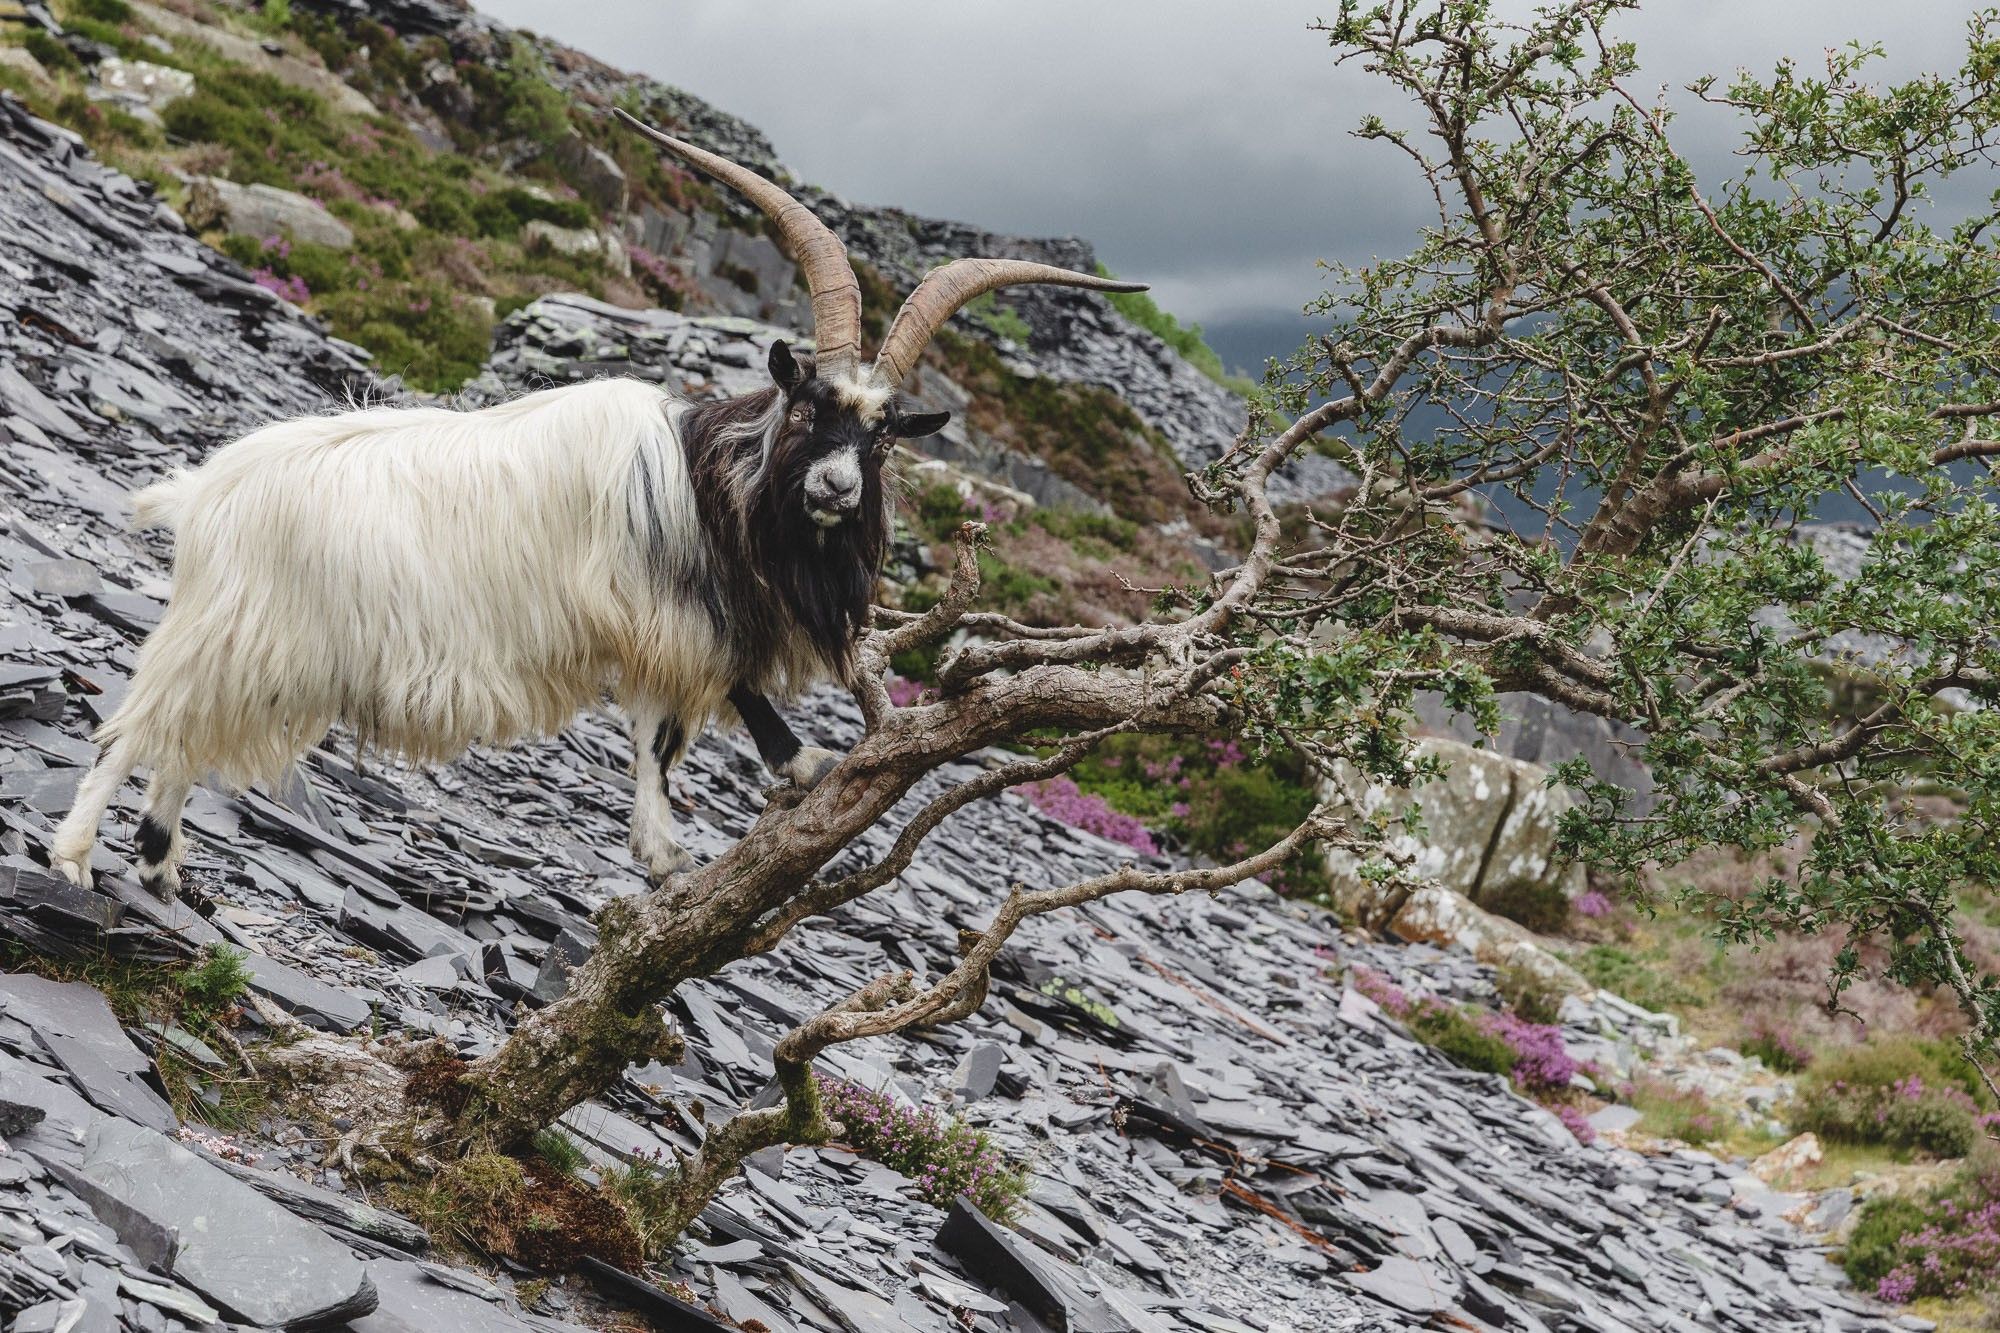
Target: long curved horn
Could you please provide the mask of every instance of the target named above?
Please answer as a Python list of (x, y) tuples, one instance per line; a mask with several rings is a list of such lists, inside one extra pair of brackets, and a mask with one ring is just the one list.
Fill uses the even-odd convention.
[(874, 364), (875, 375), (884, 383), (894, 387), (903, 380), (933, 336), (956, 311), (982, 294), (1004, 286), (1023, 284), (1051, 284), (1115, 292), (1147, 291), (1147, 284), (1123, 282), (1028, 261), (982, 258), (962, 258), (931, 270), (904, 302), (885, 337)]
[(816, 350), (816, 374), (823, 380), (854, 376), (860, 357), (861, 299), (859, 285), (842, 242), (809, 210), (777, 185), (742, 166), (657, 130), (618, 108), (614, 113), (676, 157), (744, 194), (772, 220), (800, 265), (811, 294)]

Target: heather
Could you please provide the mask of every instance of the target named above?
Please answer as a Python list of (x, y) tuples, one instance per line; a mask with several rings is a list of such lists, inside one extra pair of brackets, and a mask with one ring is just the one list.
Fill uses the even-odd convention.
[(931, 1109), (906, 1107), (887, 1095), (821, 1075), (818, 1084), (826, 1117), (844, 1128), (843, 1139), (862, 1154), (911, 1178), (926, 1201), (946, 1209), (958, 1195), (964, 1195), (988, 1217), (1004, 1223), (1015, 1212), (1027, 1188), (1024, 1170), (1010, 1163), (984, 1132), (973, 1129), (960, 1117), (944, 1116)]
[(1888, 1197), (1868, 1201), (1846, 1246), (1842, 1265), (1855, 1282), (1884, 1300), (1900, 1303), (1923, 1297), (1958, 1298), (2000, 1288), (2000, 1151), (1988, 1145), (1945, 1185), (1922, 1198)]
[(1832, 1142), (1876, 1145), (1943, 1158), (1965, 1156), (1995, 1120), (1976, 1094), (1978, 1086), (1946, 1043), (1907, 1039), (1880, 1039), (1829, 1054), (1816, 1062), (1803, 1081), (1789, 1119), (1794, 1130), (1813, 1132)]
[(1430, 996), (1412, 996), (1379, 972), (1357, 967), (1349, 977), (1352, 985), (1406, 1025), (1414, 1035), (1461, 1066), (1509, 1078), (1519, 1090), (1532, 1096), (1544, 1097), (1565, 1092), (1580, 1068), (1564, 1049), (1559, 1027), (1531, 1022), (1510, 1011), (1491, 1012), (1447, 1003)]
[(1102, 796), (1082, 792), (1072, 777), (1058, 776), (1014, 788), (1042, 812), (1060, 822), (1127, 846), (1142, 854), (1153, 855), (1159, 850), (1152, 834), (1140, 820), (1114, 810)]

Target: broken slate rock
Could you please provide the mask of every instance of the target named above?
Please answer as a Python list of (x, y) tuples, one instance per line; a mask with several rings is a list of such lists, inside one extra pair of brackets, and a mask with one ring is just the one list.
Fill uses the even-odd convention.
[(350, 1250), (187, 1149), (141, 1126), (105, 1117), (91, 1127), (76, 1177), (100, 1218), (126, 1238), (126, 1224), (136, 1217), (179, 1240), (167, 1271), (236, 1320), (263, 1327), (302, 1328), (339, 1323), (368, 1314), (378, 1306), (375, 1286)]

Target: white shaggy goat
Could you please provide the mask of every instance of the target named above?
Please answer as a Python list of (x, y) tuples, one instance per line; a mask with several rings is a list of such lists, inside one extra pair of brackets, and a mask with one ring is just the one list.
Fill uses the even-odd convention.
[(935, 331), (965, 301), (1006, 283), (1045, 282), (1117, 290), (1138, 288), (1022, 261), (959, 260), (931, 272), (902, 307), (872, 366), (859, 365), (860, 290), (838, 238), (768, 180), (640, 125), (673, 154), (741, 190), (770, 215), (798, 258), (812, 292), (818, 357), (795, 357), (783, 341), (772, 346), (770, 389), (695, 405), (644, 382), (614, 379), (555, 389), (475, 412), (381, 407), (267, 425), (137, 495), (137, 521), (175, 531), (174, 589), (164, 619), (144, 645), (128, 696), (97, 736), (103, 748), (54, 840), (54, 864), (83, 884), (101, 818), (134, 768), (152, 769), (136, 845), (142, 879), (163, 896), (178, 891), (181, 809), (192, 784), (209, 776), (237, 786), (274, 779), (339, 721), (363, 739), (424, 760), (449, 760), (471, 745), (555, 732), (609, 690), (632, 720), (637, 788), (630, 845), (652, 875), (667, 876), (691, 865), (672, 835), (665, 778), (697, 731), (733, 707), (774, 772), (804, 786), (817, 782), (838, 756), (800, 747), (768, 700), (847, 673), (886, 549), (888, 518), (880, 464), (891, 441), (936, 432), (949, 415), (905, 412), (895, 390)]

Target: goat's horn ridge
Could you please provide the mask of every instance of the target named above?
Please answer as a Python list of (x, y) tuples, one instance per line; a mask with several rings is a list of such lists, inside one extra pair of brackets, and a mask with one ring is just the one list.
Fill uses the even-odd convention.
[(740, 165), (660, 131), (618, 108), (615, 114), (677, 158), (737, 190), (752, 201), (771, 219), (801, 267), (811, 294), (816, 350), (816, 374), (826, 381), (855, 378), (860, 357), (861, 301), (859, 285), (841, 240), (808, 209), (776, 184)]
[(874, 373), (881, 382), (894, 387), (907, 375), (932, 337), (957, 310), (982, 294), (1004, 286), (1024, 284), (1060, 285), (1112, 292), (1137, 292), (1147, 290), (1147, 284), (1124, 282), (1028, 261), (984, 258), (962, 258), (931, 270), (904, 302), (885, 337), (874, 364)]

